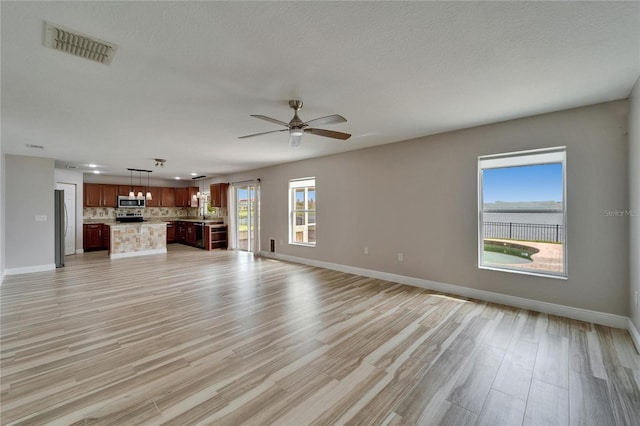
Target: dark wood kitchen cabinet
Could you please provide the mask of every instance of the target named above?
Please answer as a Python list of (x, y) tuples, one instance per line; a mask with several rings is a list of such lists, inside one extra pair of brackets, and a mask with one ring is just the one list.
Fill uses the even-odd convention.
[[(151, 193), (152, 199), (150, 200), (146, 200), (146, 207), (159, 207), (161, 202), (162, 190), (164, 188), (158, 187), (149, 187), (148, 186), (147, 191)], [(146, 198), (146, 191), (145, 193), (144, 192)]]
[(227, 226), (206, 226), (205, 241), (205, 247), (207, 250), (216, 249), (228, 249), (227, 238)]
[(199, 207), (199, 200), (197, 197), (197, 193), (199, 192), (199, 188), (197, 187), (188, 187), (187, 190), (187, 207)]
[(178, 221), (177, 223), (176, 221), (176, 227), (177, 229), (176, 234), (177, 242), (184, 244), (186, 241), (186, 223), (182, 221)]
[(167, 222), (167, 226), (166, 235), (167, 235), (166, 240), (167, 243), (175, 243), (177, 240), (177, 227), (176, 222)]
[(83, 224), (83, 251), (106, 250), (110, 250), (110, 226), (102, 223), (95, 224)]
[(175, 206), (178, 207), (187, 207), (187, 189), (185, 188), (175, 188)]
[(97, 184), (84, 184), (84, 207), (102, 207), (102, 190), (101, 185)]
[(161, 190), (160, 207), (176, 207), (176, 189), (171, 187), (162, 187)]
[(185, 188), (175, 188), (175, 207), (198, 207), (198, 199), (195, 197), (198, 191), (198, 187), (189, 187)]
[(109, 250), (110, 250), (110, 226), (105, 224), (102, 224), (102, 230), (101, 228), (102, 236), (102, 249)]
[(103, 224), (83, 224), (83, 247), (84, 251), (101, 250), (103, 249), (103, 243), (102, 234)]
[(113, 185), (105, 184), (102, 189), (103, 191), (103, 207), (117, 207), (117, 186)]
[(227, 183), (216, 183), (210, 185), (210, 205), (213, 207), (222, 207), (227, 208), (227, 195), (229, 184)]
[(84, 183), (84, 207), (116, 207), (117, 205), (118, 186), (109, 184), (100, 184)]
[(196, 235), (195, 224), (193, 223), (188, 222), (185, 224), (186, 232), (186, 243), (187, 245), (196, 246)]

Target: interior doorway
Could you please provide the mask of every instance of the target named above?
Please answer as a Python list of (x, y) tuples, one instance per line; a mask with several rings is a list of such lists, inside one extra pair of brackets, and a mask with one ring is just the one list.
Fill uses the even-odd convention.
[(70, 255), (75, 254), (76, 250), (76, 184), (56, 183), (56, 189), (63, 190), (64, 192), (64, 221), (65, 225), (64, 227), (65, 255)]

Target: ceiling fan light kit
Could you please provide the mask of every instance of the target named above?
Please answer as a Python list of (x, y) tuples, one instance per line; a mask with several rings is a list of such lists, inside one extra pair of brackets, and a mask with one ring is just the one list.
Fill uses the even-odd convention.
[(352, 134), (329, 130), (313, 128), (311, 125), (324, 125), (342, 123), (348, 121), (343, 117), (336, 114), (318, 118), (305, 122), (300, 119), (297, 112), (302, 108), (303, 102), (299, 100), (290, 100), (289, 105), (294, 111), (294, 116), (289, 123), (284, 122), (264, 115), (250, 115), (253, 117), (274, 123), (286, 127), (285, 129), (264, 132), (238, 137), (241, 139), (248, 138), (271, 133), (289, 131), (289, 147), (296, 147), (300, 145), (303, 133), (309, 133), (325, 137), (342, 140), (346, 140), (350, 138)]

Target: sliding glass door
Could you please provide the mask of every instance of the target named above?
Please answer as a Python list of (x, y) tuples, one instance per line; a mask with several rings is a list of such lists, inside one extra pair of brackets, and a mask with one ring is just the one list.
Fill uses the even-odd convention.
[(236, 247), (241, 250), (252, 252), (256, 250), (254, 238), (255, 234), (256, 220), (256, 187), (252, 184), (240, 184), (234, 185), (236, 206), (235, 205), (236, 217)]

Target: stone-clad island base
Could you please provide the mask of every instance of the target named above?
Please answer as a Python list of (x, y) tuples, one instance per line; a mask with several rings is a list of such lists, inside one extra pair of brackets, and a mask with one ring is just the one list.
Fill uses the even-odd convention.
[(155, 254), (166, 253), (166, 222), (148, 222), (144, 223), (131, 223), (110, 225), (110, 259)]

